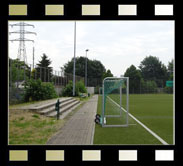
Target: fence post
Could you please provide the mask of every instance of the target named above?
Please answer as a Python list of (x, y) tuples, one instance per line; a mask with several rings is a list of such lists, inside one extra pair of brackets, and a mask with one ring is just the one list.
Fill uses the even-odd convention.
[(55, 87), (56, 85), (56, 70), (55, 72)]
[(141, 93), (141, 79), (139, 85), (140, 83), (140, 95)]
[(61, 73), (59, 70), (60, 75), (59, 76), (59, 85), (61, 85), (60, 81), (61, 82), (60, 78), (61, 80), (61, 75), (60, 77)]
[(31, 63), (30, 66), (30, 72), (29, 79), (31, 79)]
[(18, 89), (18, 85), (19, 75), (19, 68), (18, 63), (16, 67), (17, 67), (17, 75), (16, 80), (17, 86), (16, 86)]
[(40, 67), (40, 78), (42, 82), (42, 67)]
[(62, 77), (63, 79), (62, 74), (62, 70), (61, 73), (61, 87), (62, 85), (62, 81), (63, 83)]
[(56, 85), (58, 85), (58, 72), (56, 70)]
[(24, 63), (24, 82), (25, 80), (25, 61)]
[(44, 82), (46, 82), (46, 67), (44, 67)]
[(49, 67), (48, 69), (48, 79), (47, 77), (49, 83)]
[(34, 77), (37, 81), (37, 71), (35, 66), (35, 70)]
[(9, 60), (10, 72), (10, 84), (9, 84), (11, 88), (12, 84), (12, 64), (10, 58)]

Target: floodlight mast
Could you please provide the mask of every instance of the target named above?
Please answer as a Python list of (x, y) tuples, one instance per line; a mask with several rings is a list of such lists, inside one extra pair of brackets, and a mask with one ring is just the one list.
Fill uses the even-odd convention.
[(23, 58), (24, 63), (28, 64), (27, 63), (27, 59), (26, 52), (25, 42), (33, 42), (34, 44), (34, 40), (27, 39), (25, 38), (25, 34), (31, 34), (38, 35), (34, 32), (26, 31), (25, 28), (26, 26), (30, 26), (34, 28), (34, 25), (25, 23), (24, 22), (20, 22), (15, 24), (11, 24), (9, 25), (13, 28), (15, 26), (19, 27), (21, 28), (17, 31), (15, 31), (9, 32), (10, 36), (12, 34), (18, 34), (21, 36), (18, 38), (9, 40), (9, 41), (14, 42), (19, 42), (19, 46), (18, 51), (17, 59), (22, 60)]
[(74, 57), (73, 62), (74, 60), (73, 64), (74, 62), (73, 67), (73, 96), (75, 96), (75, 58), (76, 54), (75, 56), (76, 52), (76, 20), (74, 23)]
[(86, 52), (85, 65), (85, 87), (87, 87), (87, 52), (90, 50), (88, 49), (85, 50)]

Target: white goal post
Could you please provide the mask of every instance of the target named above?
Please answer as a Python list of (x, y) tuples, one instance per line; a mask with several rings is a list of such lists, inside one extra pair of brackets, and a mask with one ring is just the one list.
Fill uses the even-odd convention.
[[(102, 114), (101, 119), (102, 117), (101, 123), (102, 121), (102, 127), (127, 127), (128, 125), (129, 104), (129, 77), (106, 77), (103, 81), (103, 89), (102, 87), (103, 92), (102, 99)], [(113, 124), (112, 122), (117, 122), (115, 123)], [(118, 124), (115, 124), (117, 123), (118, 121)], [(110, 123), (107, 122), (109, 121)], [(116, 121), (115, 119), (116, 117)]]

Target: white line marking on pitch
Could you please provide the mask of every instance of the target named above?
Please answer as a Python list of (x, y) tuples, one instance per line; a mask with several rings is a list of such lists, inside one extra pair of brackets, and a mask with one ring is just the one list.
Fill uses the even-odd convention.
[[(128, 113), (131, 118), (132, 118), (143, 127), (151, 134), (156, 138), (164, 145), (170, 145), (155, 133), (151, 130), (145, 125), (133, 116), (132, 114)], [(113, 100), (109, 97), (108, 96), (109, 99), (119, 107), (121, 106), (118, 104)], [(124, 108), (123, 110), (126, 112), (127, 112)]]

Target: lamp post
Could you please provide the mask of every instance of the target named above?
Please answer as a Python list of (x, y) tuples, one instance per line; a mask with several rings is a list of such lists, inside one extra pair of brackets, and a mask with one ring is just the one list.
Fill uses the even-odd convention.
[(90, 49), (86, 49), (86, 53), (85, 64), (85, 85), (87, 88), (87, 53), (89, 50)]
[(75, 61), (76, 47), (76, 22), (75, 20), (74, 29), (74, 59), (73, 72), (73, 96), (75, 96)]

